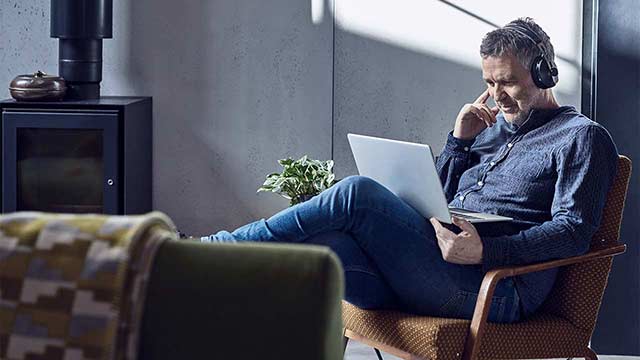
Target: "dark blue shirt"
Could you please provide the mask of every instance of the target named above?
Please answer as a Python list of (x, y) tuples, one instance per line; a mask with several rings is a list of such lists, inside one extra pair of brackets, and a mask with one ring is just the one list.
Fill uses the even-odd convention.
[[(500, 113), (495, 125), (485, 130), (472, 140), (457, 139), (450, 133), (444, 148), (437, 161), (437, 168), (450, 206), (513, 217), (514, 221), (508, 222), (480, 224), (476, 226), (482, 239), (483, 247), (482, 269), (486, 271), (499, 266), (520, 265), (580, 255), (588, 251), (592, 236), (599, 225), (607, 193), (615, 176), (618, 153), (610, 135), (604, 127), (582, 115), (574, 107), (567, 106), (551, 110), (532, 110), (527, 119), (520, 127), (508, 123)], [(524, 313), (529, 316), (540, 306), (552, 288), (558, 268), (514, 277)]]

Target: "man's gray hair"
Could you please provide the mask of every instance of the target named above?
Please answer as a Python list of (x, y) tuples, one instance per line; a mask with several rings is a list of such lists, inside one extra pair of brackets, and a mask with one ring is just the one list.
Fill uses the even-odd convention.
[(517, 28), (526, 28), (529, 32), (533, 32), (541, 42), (547, 58), (554, 65), (554, 49), (549, 37), (540, 26), (536, 24), (532, 18), (526, 17), (512, 21), (504, 27), (492, 31), (486, 34), (482, 41), (480, 48), (480, 54), (483, 59), (493, 56), (496, 57), (508, 54), (514, 55), (526, 69), (530, 69), (533, 61), (540, 53), (535, 43), (529, 38), (529, 34)]

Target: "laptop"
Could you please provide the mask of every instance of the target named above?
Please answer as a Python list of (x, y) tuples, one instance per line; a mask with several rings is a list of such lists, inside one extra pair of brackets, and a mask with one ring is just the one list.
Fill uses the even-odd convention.
[(436, 168), (431, 148), (427, 145), (349, 133), (347, 137), (356, 163), (359, 174), (373, 179), (387, 188), (413, 208), (427, 219), (434, 217), (444, 223), (451, 224), (452, 215), (466, 220), (472, 223), (477, 223), (503, 221), (509, 221), (513, 218), (449, 207)]

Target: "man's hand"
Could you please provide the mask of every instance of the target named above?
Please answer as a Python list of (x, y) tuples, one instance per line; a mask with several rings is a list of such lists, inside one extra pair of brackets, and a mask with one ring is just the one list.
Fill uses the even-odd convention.
[(482, 264), (482, 259), (483, 245), (480, 237), (477, 232), (476, 228), (469, 222), (463, 219), (452, 217), (453, 223), (463, 231), (458, 234), (456, 234), (446, 228), (435, 218), (431, 218), (430, 221), (434, 228), (440, 249), (444, 260), (451, 263), (460, 264)]
[(499, 111), (499, 107), (489, 108), (486, 102), (490, 96), (488, 88), (473, 103), (464, 105), (460, 111), (457, 117), (454, 128), (453, 136), (459, 139), (468, 140), (475, 138), (480, 132), (496, 123), (496, 116)]

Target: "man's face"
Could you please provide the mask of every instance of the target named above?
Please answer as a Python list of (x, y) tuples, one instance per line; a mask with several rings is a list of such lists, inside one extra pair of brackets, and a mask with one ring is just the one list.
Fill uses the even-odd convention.
[(543, 93), (543, 91), (536, 86), (531, 77), (529, 70), (522, 66), (515, 56), (508, 54), (497, 57), (488, 57), (482, 60), (482, 67), (483, 77), (489, 89), (489, 93), (496, 103), (507, 121), (519, 125), (526, 120), (530, 110), (537, 104)]

